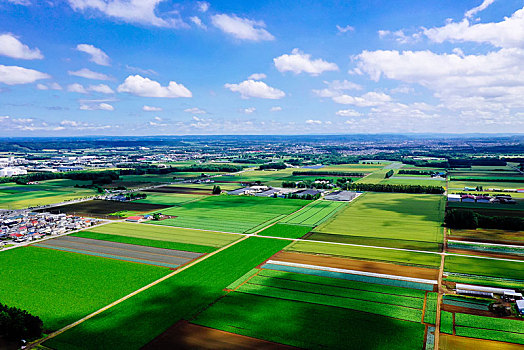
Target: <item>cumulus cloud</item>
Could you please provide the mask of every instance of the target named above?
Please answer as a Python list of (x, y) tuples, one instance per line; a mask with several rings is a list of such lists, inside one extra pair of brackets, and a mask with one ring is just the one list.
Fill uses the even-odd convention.
[(48, 89), (55, 90), (61, 90), (63, 89), (61, 85), (55, 82), (52, 83), (46, 84), (44, 84), (40, 83), (36, 85), (37, 89), (42, 90), (50, 90)]
[(162, 111), (162, 108), (153, 106), (144, 105), (142, 109), (143, 111), (150, 112), (157, 112)]
[(336, 25), (336, 27), (339, 33), (343, 33), (352, 32), (356, 29), (355, 28), (349, 25), (344, 26)]
[(238, 84), (225, 84), (224, 86), (230, 90), (234, 92), (239, 92), (242, 98), (246, 99), (252, 97), (268, 99), (281, 99), (286, 95), (283, 91), (269, 86), (265, 83), (261, 81), (256, 81), (251, 79), (242, 82)]
[(275, 106), (271, 108), (270, 111), (271, 112), (275, 112), (282, 111), (282, 107), (278, 106)]
[(95, 47), (95, 46), (87, 44), (80, 44), (75, 48), (79, 51), (86, 53), (91, 56), (90, 61), (103, 66), (108, 66), (110, 65), (109, 61), (110, 61), (109, 57), (105, 52), (100, 49)]
[(19, 41), (19, 39), (10, 33), (0, 34), (0, 55), (1, 55), (13, 58), (30, 60), (37, 59), (43, 59), (44, 57), (38, 48), (31, 49), (26, 45)]
[(363, 115), (359, 112), (355, 110), (351, 109), (346, 109), (344, 110), (340, 110), (336, 112), (336, 115), (344, 117), (359, 117)]
[(98, 84), (100, 85), (90, 85), (88, 88), (89, 91), (101, 93), (106, 94), (113, 94), (114, 92), (108, 85), (102, 84)]
[(95, 72), (90, 70), (86, 68), (84, 68), (77, 71), (68, 71), (68, 74), (72, 76), (76, 76), (88, 79), (97, 80), (112, 80), (109, 76), (102, 73)]
[(265, 23), (262, 21), (257, 21), (246, 18), (239, 17), (236, 15), (218, 14), (211, 17), (213, 25), (221, 30), (225, 33), (231, 35), (236, 38), (241, 40), (262, 41), (274, 40), (274, 36), (265, 29)]
[(103, 14), (109, 17), (115, 18), (128, 23), (132, 23), (162, 27), (171, 27), (175, 28), (188, 26), (180, 17), (178, 11), (170, 11), (167, 16), (159, 17), (157, 14), (157, 6), (166, 0), (67, 0), (73, 10), (82, 12)]
[(330, 82), (328, 81), (324, 81), (328, 88), (320, 89), (315, 89), (311, 91), (319, 97), (330, 98), (342, 95), (343, 91), (350, 90), (362, 90), (362, 86), (358, 84), (351, 82), (347, 80), (339, 81), (340, 80), (335, 80)]
[(321, 125), (322, 123), (322, 121), (318, 120), (314, 120), (310, 119), (305, 121), (306, 124), (315, 125)]
[(262, 80), (266, 78), (267, 77), (266, 74), (262, 73), (253, 73), (255, 74), (251, 74), (248, 78), (250, 80)]
[(254, 107), (249, 107), (244, 109), (243, 108), (243, 112), (246, 114), (251, 114), (255, 112), (256, 110), (256, 108)]
[(384, 39), (385, 38), (391, 37), (392, 38), (399, 43), (402, 44), (414, 43), (420, 40), (422, 36), (420, 32), (418, 32), (411, 34), (405, 34), (404, 30), (388, 31), (390, 30), (379, 30), (378, 33), (380, 38)]
[(343, 104), (354, 105), (358, 107), (368, 107), (381, 105), (392, 100), (390, 96), (384, 93), (380, 92), (369, 92), (359, 96), (352, 96), (345, 94), (333, 97), (333, 101), (337, 103)]
[(189, 18), (193, 24), (194, 24), (198, 27), (203, 29), (207, 29), (207, 27), (198, 16), (193, 16)]
[(80, 130), (91, 130), (108, 129), (112, 127), (109, 125), (96, 125), (81, 121), (68, 120), (64, 120), (60, 122), (60, 126), (64, 128)]
[(465, 12), (465, 17), (470, 18), (477, 14), (477, 13), (482, 11), (484, 10), (494, 2), (496, 0), (483, 0), (483, 1), (480, 5), (469, 10)]
[(185, 112), (195, 114), (204, 114), (208, 113), (204, 110), (197, 107), (192, 107), (194, 108), (188, 108), (183, 111)]
[(281, 72), (291, 71), (297, 74), (304, 72), (315, 76), (327, 71), (336, 71), (340, 68), (334, 63), (330, 63), (322, 59), (316, 59), (312, 60), (310, 54), (305, 54), (297, 48), (293, 49), (291, 54), (285, 54), (273, 59), (276, 68)]
[(97, 104), (83, 104), (80, 106), (80, 110), (88, 110), (92, 111), (94, 110), (113, 111), (114, 109), (115, 108), (111, 105), (106, 103), (101, 103)]
[(170, 80), (168, 86), (162, 86), (159, 82), (137, 75), (132, 75), (127, 77), (123, 83), (119, 85), (117, 91), (120, 92), (126, 92), (137, 96), (148, 97), (171, 98), (185, 97), (187, 98), (192, 97), (192, 93), (183, 85)]
[(83, 85), (76, 83), (68, 85), (67, 89), (69, 92), (73, 92), (78, 93), (87, 94), (88, 92)]
[(456, 42), (466, 42), (489, 43), (496, 47), (505, 48), (524, 48), (524, 8), (518, 10), (509, 17), (504, 18), (504, 20), (499, 22), (495, 22), (471, 24), (467, 17), (460, 22), (450, 22), (443, 26), (423, 30), (423, 33), (431, 40), (435, 42), (440, 43), (447, 41)]
[(17, 66), (10, 66), (0, 65), (0, 82), (9, 85), (14, 85), (32, 83), (38, 80), (50, 78), (50, 75), (41, 72), (36, 70), (30, 69), (25, 68)]
[(198, 10), (203, 13), (207, 12), (210, 6), (210, 4), (208, 2), (204, 1), (199, 1), (197, 2)]

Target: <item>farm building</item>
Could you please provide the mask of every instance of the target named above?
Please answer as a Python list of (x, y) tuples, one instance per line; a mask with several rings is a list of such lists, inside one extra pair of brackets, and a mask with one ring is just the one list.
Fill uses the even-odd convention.
[(131, 216), (127, 218), (126, 221), (131, 222), (141, 222), (145, 220), (143, 216)]
[(294, 194), (298, 197), (305, 197), (309, 195), (313, 197), (322, 194), (322, 191), (311, 189), (307, 189), (309, 190), (305, 190), (297, 192)]
[(519, 314), (524, 315), (524, 300), (517, 300), (516, 303), (516, 307)]
[(8, 167), (0, 169), (0, 177), (9, 177), (17, 175), (23, 175), (27, 174), (27, 170), (16, 167)]
[(271, 188), (267, 190), (262, 192), (256, 193), (255, 196), (264, 197), (269, 197), (278, 196), (282, 195), (282, 190), (280, 189), (275, 188)]
[(496, 294), (500, 295), (504, 295), (504, 293), (515, 293), (515, 290), (502, 288), (488, 287), (484, 286), (472, 285), (456, 283), (456, 289), (459, 290), (467, 290), (484, 292)]
[(480, 195), (481, 196), (476, 196), (475, 199), (477, 203), (490, 203), (491, 198), (490, 196), (486, 196)]
[(522, 293), (513, 292), (505, 291), (503, 295), (503, 299), (506, 301), (513, 302), (517, 300), (522, 300), (523, 298)]
[(464, 191), (477, 191), (477, 188), (471, 187), (464, 187)]
[(455, 194), (449, 194), (448, 197), (448, 201), (451, 202), (460, 202), (461, 200), (461, 195)]
[(324, 197), (326, 200), (339, 201), (350, 201), (354, 199), (358, 194), (357, 192), (347, 191), (336, 191), (329, 194), (328, 194)]
[(475, 201), (475, 196), (471, 195), (462, 195), (461, 197), (461, 201), (464, 202), (470, 202), (474, 203)]

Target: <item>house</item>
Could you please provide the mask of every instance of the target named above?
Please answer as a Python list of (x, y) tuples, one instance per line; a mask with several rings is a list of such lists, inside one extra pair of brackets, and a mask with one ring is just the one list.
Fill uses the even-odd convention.
[(126, 221), (133, 222), (140, 222), (144, 220), (145, 219), (141, 216), (131, 216), (127, 218), (126, 217)]
[(228, 192), (229, 195), (251, 195), (265, 191), (269, 189), (269, 187), (265, 186), (254, 186), (250, 187), (246, 187), (234, 190)]
[(455, 194), (449, 194), (447, 198), (449, 202), (460, 202), (461, 200), (461, 195)]

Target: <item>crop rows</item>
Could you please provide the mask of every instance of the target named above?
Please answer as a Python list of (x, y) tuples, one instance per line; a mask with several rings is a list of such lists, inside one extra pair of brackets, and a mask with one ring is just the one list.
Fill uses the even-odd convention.
[(307, 225), (315, 226), (323, 222), (333, 215), (347, 203), (342, 202), (324, 201), (316, 201), (304, 209), (282, 220), (283, 223)]
[(427, 323), (431, 324), (435, 324), (436, 320), (437, 300), (437, 293), (435, 293), (431, 292), (427, 294), (426, 303), (426, 307), (424, 317), (424, 322)]

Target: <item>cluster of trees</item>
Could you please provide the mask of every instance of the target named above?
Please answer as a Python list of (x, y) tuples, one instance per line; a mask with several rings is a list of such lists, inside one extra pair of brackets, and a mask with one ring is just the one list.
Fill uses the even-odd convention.
[(335, 176), (356, 177), (362, 177), (366, 174), (362, 173), (354, 172), (332, 171), (293, 171), (292, 175), (295, 176)]
[(445, 191), (443, 187), (437, 186), (406, 185), (379, 184), (353, 183), (348, 185), (348, 190), (363, 191), (386, 192), (409, 193), (434, 194), (441, 194)]
[(221, 187), (217, 185), (214, 185), (213, 190), (212, 188), (212, 193), (213, 195), (217, 195), (221, 194)]
[(0, 336), (11, 341), (19, 341), (23, 339), (30, 340), (41, 337), (43, 330), (43, 323), (39, 317), (32, 315), (26, 311), (13, 307), (9, 307), (0, 303)]
[(451, 210), (446, 211), (445, 220), (445, 225), (450, 228), (459, 229), (473, 229), (480, 228), (509, 230), (520, 231), (524, 230), (524, 218), (519, 217), (497, 216), (489, 216), (480, 214), (470, 210), (449, 209)]
[(29, 173), (25, 175), (19, 175), (12, 177), (8, 177), (0, 178), (0, 183), (12, 182), (14, 181), (19, 184), (26, 184), (29, 182), (42, 181), (56, 179), (67, 179), (84, 181), (95, 180), (106, 177), (115, 180), (119, 178), (119, 174), (118, 171), (113, 171), (109, 170), (107, 171), (82, 171), (60, 172), (39, 172)]
[(279, 163), (271, 163), (263, 164), (259, 166), (258, 170), (275, 170), (286, 169), (287, 167), (287, 165), (286, 164), (282, 162), (277, 162)]
[(389, 170), (385, 175), (385, 177), (386, 179), (392, 177), (394, 173), (394, 170)]
[(321, 195), (320, 194), (312, 195), (310, 194), (302, 195), (294, 193), (291, 193), (286, 195), (286, 198), (293, 199), (297, 199), (314, 200), (319, 199)]
[(142, 193), (134, 192), (133, 193), (129, 193), (125, 194), (126, 200), (136, 200), (143, 199), (147, 198), (147, 194), (146, 193)]
[(506, 178), (496, 178), (496, 179), (492, 177), (488, 178), (484, 178), (480, 177), (472, 178), (457, 176), (459, 177), (451, 177), (450, 180), (461, 181), (476, 181), (480, 182), (484, 181), (489, 182), (489, 181), (504, 182), (511, 182), (520, 183), (524, 182), (524, 178), (516, 176), (515, 177), (514, 179)]
[(431, 175), (435, 173), (434, 171), (422, 170), (404, 170), (402, 169), (398, 171), (398, 174), (413, 175)]

